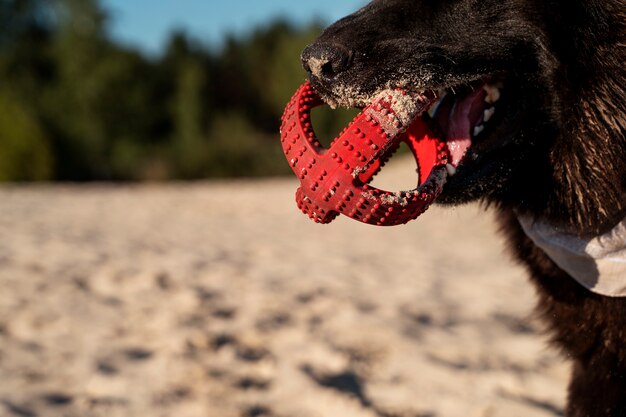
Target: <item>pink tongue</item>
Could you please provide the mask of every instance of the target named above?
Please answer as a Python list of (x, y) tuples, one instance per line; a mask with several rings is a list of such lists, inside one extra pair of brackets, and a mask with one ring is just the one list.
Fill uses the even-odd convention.
[(486, 93), (483, 88), (478, 88), (473, 92), (461, 100), (456, 101), (449, 116), (449, 123), (447, 127), (447, 137), (446, 141), (448, 146), (451, 158), (451, 165), (457, 167), (472, 143), (471, 139), (473, 129), (478, 123), (482, 121), (484, 105), (484, 100)]

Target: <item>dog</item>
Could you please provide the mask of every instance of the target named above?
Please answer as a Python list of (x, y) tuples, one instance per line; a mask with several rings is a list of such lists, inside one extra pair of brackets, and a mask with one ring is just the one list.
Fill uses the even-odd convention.
[(514, 257), (525, 266), (538, 292), (538, 312), (546, 324), (552, 343), (574, 362), (565, 414), (569, 417), (626, 416), (626, 266), (626, 96), (626, 0), (374, 0), (363, 8), (331, 25), (302, 54), (302, 63), (315, 90), (332, 106), (363, 107), (380, 91), (392, 88), (431, 93), (439, 98), (425, 116), (446, 136), (451, 159), (446, 183), (437, 203), (456, 206), (477, 200), (495, 211)]

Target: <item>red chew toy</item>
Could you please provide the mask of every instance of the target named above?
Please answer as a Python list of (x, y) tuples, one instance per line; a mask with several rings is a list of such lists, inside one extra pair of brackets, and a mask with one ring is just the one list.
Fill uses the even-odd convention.
[[(385, 92), (376, 97), (332, 143), (329, 149), (322, 148), (312, 128), (310, 114), (312, 108), (322, 105), (322, 101), (309, 84), (305, 83), (296, 93), (286, 108), (282, 119), (281, 136), (283, 150), (292, 169), (301, 181), (301, 187), (297, 190), (296, 198), (299, 208), (317, 223), (329, 223), (340, 213), (362, 222), (377, 225), (400, 225), (414, 219), (424, 212), (441, 191), (446, 179), (447, 145), (435, 136), (419, 115), (428, 107), (433, 99), (422, 96), (411, 96), (401, 91)], [(367, 185), (402, 143), (406, 142), (418, 162), (419, 184), (414, 190), (397, 192), (384, 191)]]

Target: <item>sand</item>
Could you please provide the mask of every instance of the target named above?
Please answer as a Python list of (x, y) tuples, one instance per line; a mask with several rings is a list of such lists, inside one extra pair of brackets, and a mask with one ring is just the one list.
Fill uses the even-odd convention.
[(475, 206), (453, 209), (434, 208), (406, 227), (378, 228), (340, 219), (327, 226), (315, 225), (297, 210), (294, 201), (296, 182), (287, 179), (139, 186), (9, 186), (0, 190), (0, 415), (11, 417), (173, 416), (178, 417), (432, 417), (436, 416), (541, 417), (562, 415), (569, 366), (552, 350), (547, 348), (538, 323), (531, 318), (535, 295), (522, 270), (505, 256), (491, 216)]

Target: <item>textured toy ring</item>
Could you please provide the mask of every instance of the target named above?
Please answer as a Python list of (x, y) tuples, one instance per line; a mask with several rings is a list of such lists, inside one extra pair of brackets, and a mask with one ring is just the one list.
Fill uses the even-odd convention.
[[(296, 194), (296, 200), (300, 209), (317, 223), (329, 223), (340, 214), (368, 224), (389, 226), (403, 224), (416, 218), (425, 211), (440, 193), (446, 178), (447, 147), (419, 116), (433, 100), (425, 95), (410, 95), (400, 90), (384, 92), (378, 95), (326, 149), (318, 141), (311, 124), (311, 109), (324, 104), (308, 82), (299, 88), (287, 106), (282, 118), (281, 139), (284, 155), (301, 183)], [(419, 175), (418, 187), (409, 191), (391, 192), (372, 187), (368, 184), (402, 143), (406, 143), (416, 159)]]

